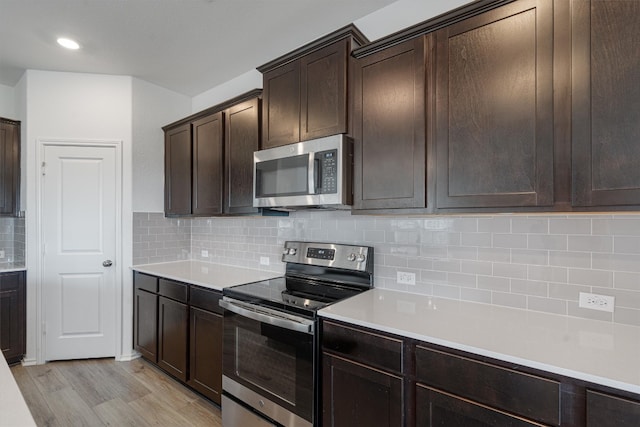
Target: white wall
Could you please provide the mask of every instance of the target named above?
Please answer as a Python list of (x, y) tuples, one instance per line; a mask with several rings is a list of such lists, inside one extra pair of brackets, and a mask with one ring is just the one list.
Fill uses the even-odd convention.
[(194, 97), (192, 103), (192, 112), (195, 113), (212, 106), (219, 104), (251, 90), (258, 88), (262, 88), (262, 74), (254, 69), (243, 74), (223, 84), (208, 90)]
[(133, 134), (132, 154), (133, 162), (133, 212), (164, 212), (164, 136), (161, 127), (191, 114), (191, 98), (139, 79), (133, 78)]
[(437, 1), (415, 0), (399, 0), (360, 19), (353, 22), (371, 41), (373, 41), (439, 15), (471, 2), (470, 0), (457, 0)]
[(131, 263), (131, 227), (132, 223), (131, 198), (132, 95), (132, 77), (27, 70), (20, 85), (24, 85), (26, 112), (23, 118), (26, 130), (23, 145), (23, 155), (26, 161), (26, 189), (27, 265), (28, 273), (27, 278), (27, 363), (44, 362), (40, 343), (40, 324), (38, 316), (41, 311), (38, 289), (39, 271), (39, 251), (37, 245), (38, 226), (37, 221), (37, 184), (39, 176), (39, 166), (36, 159), (37, 141), (41, 139), (121, 140), (123, 147), (123, 196), (122, 265), (117, 267), (121, 274), (122, 306), (117, 309), (122, 323), (119, 328), (122, 333), (122, 339), (117, 345), (117, 356), (126, 358), (132, 354), (132, 294), (131, 275), (128, 267)]
[(17, 119), (16, 109), (15, 102), (15, 88), (8, 86), (0, 84), (0, 117), (8, 118), (13, 119)]

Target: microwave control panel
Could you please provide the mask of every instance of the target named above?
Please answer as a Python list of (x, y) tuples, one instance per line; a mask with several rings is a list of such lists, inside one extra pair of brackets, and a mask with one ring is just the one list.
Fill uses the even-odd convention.
[(334, 149), (317, 153), (316, 157), (319, 161), (319, 166), (320, 172), (319, 176), (321, 182), (318, 183), (318, 193), (325, 194), (337, 193), (338, 162), (337, 157), (338, 157), (337, 150)]

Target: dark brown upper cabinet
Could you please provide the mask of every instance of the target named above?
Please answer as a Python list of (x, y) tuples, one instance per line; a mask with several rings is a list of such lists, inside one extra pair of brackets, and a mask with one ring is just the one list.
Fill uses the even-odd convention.
[(354, 210), (406, 208), (425, 208), (427, 204), (427, 156), (426, 119), (427, 115), (426, 88), (427, 77), (425, 69), (432, 36), (421, 36), (361, 57), (356, 55), (353, 68), (353, 101), (354, 121), (352, 134), (354, 141)]
[(253, 152), (260, 149), (260, 129), (261, 101), (258, 96), (230, 107), (225, 112), (225, 188), (224, 195), (225, 199), (224, 212), (230, 214), (258, 213), (258, 209), (253, 207)]
[(352, 24), (257, 68), (263, 75), (263, 99), (262, 148), (269, 148), (335, 134), (348, 132), (348, 72), (349, 56), (352, 49), (367, 42), (366, 37)]
[(187, 215), (191, 214), (191, 166), (192, 157), (191, 124), (187, 123), (174, 128), (165, 130), (165, 215)]
[(238, 214), (259, 213), (253, 206), (253, 152), (260, 148), (260, 97), (262, 93), (261, 89), (256, 89), (163, 127), (165, 134), (165, 215), (170, 216), (215, 216), (227, 214)]
[(437, 30), (436, 65), (436, 99), (437, 209), (464, 208), (536, 207), (553, 205), (554, 136), (553, 105), (553, 5), (551, 0), (519, 0)]
[(12, 120), (0, 118), (0, 216), (16, 216), (19, 210), (20, 180), (20, 122)]
[(571, 4), (572, 16), (572, 47), (571, 51), (572, 69), (572, 205), (579, 207), (594, 207), (640, 205), (640, 61), (637, 53), (640, 42), (640, 2), (611, 0), (605, 1), (574, 0)]
[(165, 213), (169, 216), (192, 215), (197, 216), (222, 214), (223, 152), (223, 121), (222, 112), (217, 112), (199, 119), (165, 130)]
[(224, 124), (222, 111), (192, 122), (193, 152), (192, 163), (193, 167), (192, 188), (192, 214), (197, 215), (212, 215), (221, 214), (223, 210), (223, 182), (224, 164), (223, 149), (224, 143), (223, 132)]

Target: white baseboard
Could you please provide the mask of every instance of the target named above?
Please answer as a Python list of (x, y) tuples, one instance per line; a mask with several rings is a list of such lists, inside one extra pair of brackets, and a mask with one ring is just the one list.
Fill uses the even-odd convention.
[(116, 361), (122, 362), (126, 362), (134, 360), (141, 357), (141, 354), (137, 352), (132, 352), (134, 353), (121, 355), (120, 356), (116, 358)]
[(21, 362), (22, 366), (33, 366), (37, 364), (35, 358), (24, 358)]

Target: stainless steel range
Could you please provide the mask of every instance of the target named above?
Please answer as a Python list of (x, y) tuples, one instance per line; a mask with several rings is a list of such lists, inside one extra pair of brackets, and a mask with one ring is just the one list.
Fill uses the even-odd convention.
[(224, 289), (220, 305), (225, 308), (223, 356), (223, 386), (222, 409), (224, 427), (245, 426), (311, 426), (317, 424), (319, 395), (319, 346), (317, 310), (373, 287), (373, 248), (340, 244), (287, 241), (284, 246), (282, 259), (286, 264), (285, 276), (278, 278)]

